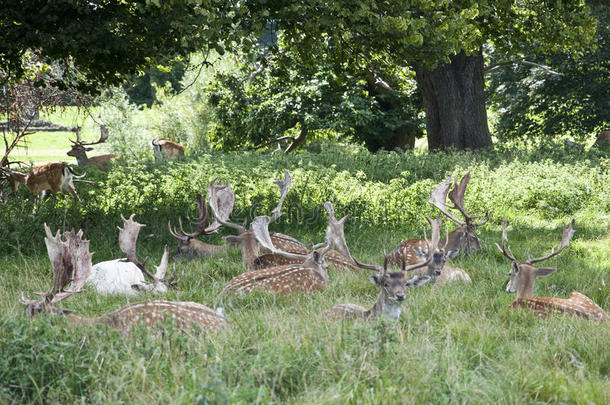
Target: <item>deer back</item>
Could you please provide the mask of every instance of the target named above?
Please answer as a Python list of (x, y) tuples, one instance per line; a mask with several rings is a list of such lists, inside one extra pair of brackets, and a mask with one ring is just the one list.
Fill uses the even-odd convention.
[(66, 164), (62, 163), (50, 163), (32, 168), (27, 174), (25, 179), (27, 187), (33, 192), (39, 192), (50, 189), (56, 192), (61, 191), (64, 180), (66, 169), (70, 170)]
[(217, 331), (227, 321), (224, 317), (206, 306), (195, 302), (177, 302), (161, 300), (153, 301), (133, 303), (126, 306), (103, 317), (105, 322), (125, 333), (129, 333), (135, 325), (142, 325), (148, 327), (152, 327), (160, 322), (164, 322), (167, 319), (174, 321), (176, 325), (179, 329), (197, 325), (206, 331), (213, 332)]
[(471, 279), (467, 272), (460, 268), (447, 266), (445, 265), (440, 275), (436, 279), (434, 286), (439, 286), (443, 285), (447, 283), (454, 282), (458, 281), (459, 282), (471, 283)]
[(426, 239), (420, 239), (414, 238), (412, 239), (408, 239), (402, 242), (397, 246), (388, 254), (386, 255), (386, 259), (389, 265), (396, 266), (401, 266), (403, 262), (407, 265), (414, 264), (421, 262), (422, 260), (413, 249), (418, 247), (421, 251), (427, 249)]
[(153, 141), (153, 150), (156, 157), (164, 156), (170, 158), (180, 156), (184, 156), (184, 148), (179, 144), (175, 142), (168, 140), (161, 140), (157, 141)]
[(531, 310), (537, 315), (543, 317), (554, 313), (571, 315), (589, 319), (604, 321), (608, 322), (610, 319), (604, 310), (588, 297), (578, 292), (573, 291), (567, 299), (552, 297), (519, 298), (512, 303), (511, 308), (527, 308)]
[(248, 293), (255, 289), (262, 289), (281, 294), (288, 294), (302, 292), (309, 292), (324, 289), (329, 281), (326, 271), (322, 266), (317, 266), (310, 258), (304, 262), (299, 264), (292, 264), (251, 271), (241, 274), (235, 277), (221, 290), (221, 294), (227, 292), (235, 292)]
[(322, 313), (322, 318), (327, 321), (336, 320), (366, 319), (369, 311), (363, 307), (355, 304), (351, 304), (338, 304), (327, 310)]
[[(302, 263), (302, 260), (287, 257), (279, 254), (268, 253), (257, 257), (254, 261), (254, 269), (261, 269), (275, 266), (291, 264), (297, 264)], [(354, 265), (349, 259), (339, 252), (331, 248), (325, 255), (324, 259), (328, 265), (336, 269), (347, 270), (356, 270), (360, 271), (360, 268)], [(310, 254), (309, 250), (305, 252), (295, 252), (293, 253)], [(317, 250), (321, 252), (321, 248)]]

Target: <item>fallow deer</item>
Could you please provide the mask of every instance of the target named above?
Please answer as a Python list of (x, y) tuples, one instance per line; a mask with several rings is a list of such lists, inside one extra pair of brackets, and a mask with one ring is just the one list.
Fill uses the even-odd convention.
[(534, 284), (536, 277), (543, 277), (555, 272), (557, 268), (543, 267), (533, 267), (534, 264), (548, 259), (558, 254), (567, 247), (574, 232), (574, 219), (568, 227), (563, 227), (562, 239), (557, 250), (553, 249), (547, 255), (537, 258), (531, 258), (528, 250), (527, 255), (528, 259), (524, 262), (517, 260), (512, 253), (507, 238), (507, 218), (503, 220), (502, 239), (502, 246), (495, 243), (500, 252), (512, 261), (509, 275), (510, 279), (505, 290), (510, 293), (516, 293), (516, 300), (512, 303), (511, 308), (529, 308), (541, 317), (554, 313), (562, 313), (595, 320), (610, 321), (608, 315), (588, 297), (578, 292), (572, 292), (568, 299), (552, 297), (533, 297)]
[(49, 163), (41, 166), (33, 167), (28, 173), (25, 178), (25, 183), (32, 193), (38, 194), (44, 197), (47, 190), (51, 190), (55, 192), (64, 192), (66, 190), (80, 201), (80, 198), (74, 188), (74, 178), (81, 178), (85, 175), (76, 176), (72, 168), (64, 163)]
[(179, 144), (175, 142), (168, 140), (162, 140), (154, 139), (150, 142), (153, 149), (153, 153), (156, 160), (167, 158), (172, 158), (180, 156), (184, 156), (184, 148)]
[[(239, 232), (239, 236), (226, 236), (224, 239), (227, 244), (241, 247), (243, 266), (250, 271), (255, 269), (255, 260), (259, 256), (260, 246), (253, 231), (246, 228), (246, 224), (237, 224), (230, 221), (229, 217), (233, 209), (235, 198), (234, 193), (230, 186), (230, 183), (216, 183), (216, 178), (210, 182), (208, 189), (208, 198), (214, 219), (212, 227), (217, 224), (235, 229)], [(308, 254), (309, 250), (299, 241), (287, 235), (272, 233), (270, 236), (274, 247), (290, 253), (304, 254)], [(277, 205), (272, 212), (271, 222), (275, 221), (282, 215), (281, 210), (285, 197), (292, 184), (290, 173), (285, 171), (283, 180), (275, 181), (280, 189), (280, 199)], [(263, 253), (268, 253), (269, 251), (263, 247)]]
[[(489, 218), (489, 212), (485, 221), (478, 223), (472, 222), (481, 216), (469, 215), (464, 208), (464, 197), (467, 185), (470, 179), (470, 171), (461, 180), (459, 184), (450, 177), (431, 192), (429, 203), (436, 207), (446, 216), (451, 220), (460, 226), (451, 232), (440, 242), (446, 245), (447, 251), (456, 251), (465, 255), (479, 251), (481, 247), (480, 241), (476, 233), (476, 228), (485, 224)], [(409, 239), (402, 242), (386, 256), (390, 264), (397, 266), (404, 260), (407, 264), (415, 263), (419, 261), (419, 257), (415, 253), (414, 248), (425, 249), (425, 241), (421, 239)], [(463, 215), (464, 221), (458, 219), (448, 211), (448, 208), (456, 209)], [(454, 205), (449, 208), (446, 203), (447, 195)], [(453, 183), (453, 189), (449, 192)]]
[(370, 275), (370, 279), (372, 283), (379, 287), (380, 291), (374, 306), (368, 310), (361, 306), (353, 304), (339, 304), (323, 312), (322, 317), (327, 320), (340, 319), (361, 319), (370, 320), (382, 317), (389, 319), (396, 322), (400, 316), (402, 304), (406, 297), (406, 292), (407, 288), (420, 286), (425, 284), (431, 280), (431, 277), (416, 275), (411, 278), (407, 277), (407, 272), (426, 265), (426, 262), (415, 264), (408, 267), (403, 266), (402, 271), (392, 272), (387, 272), (387, 261), (385, 261), (383, 269), (377, 274)]
[(307, 254), (289, 253), (277, 248), (273, 243), (267, 227), (272, 220), (269, 216), (258, 216), (251, 222), (251, 230), (259, 244), (273, 253), (292, 258), (300, 259), (301, 263), (276, 266), (264, 269), (246, 272), (230, 280), (220, 293), (235, 292), (248, 293), (255, 289), (261, 289), (281, 294), (288, 294), (300, 292), (309, 292), (324, 289), (330, 281), (324, 257), (330, 248), (330, 242), (327, 238), (321, 253), (316, 250), (320, 245), (316, 246)]
[(92, 255), (89, 251), (89, 240), (82, 240), (82, 230), (75, 234), (72, 230), (61, 235), (59, 229), (54, 237), (45, 223), (46, 238), (45, 242), (53, 270), (54, 280), (52, 289), (44, 295), (43, 299), (38, 301), (25, 299), (22, 292), (21, 301), (30, 317), (40, 313), (64, 314), (70, 322), (84, 324), (94, 323), (105, 324), (118, 329), (127, 334), (137, 325), (151, 327), (165, 319), (172, 319), (179, 328), (196, 325), (206, 331), (214, 332), (227, 322), (224, 317), (206, 306), (192, 302), (155, 301), (132, 303), (118, 310), (99, 317), (85, 317), (72, 314), (66, 310), (54, 307), (56, 304), (75, 293), (80, 292), (91, 272), (91, 261)]
[(205, 199), (201, 194), (197, 194), (197, 203), (199, 215), (197, 226), (197, 230), (193, 233), (188, 233), (184, 231), (180, 217), (179, 220), (180, 234), (171, 226), (171, 222), (167, 222), (170, 234), (179, 241), (177, 252), (172, 259), (184, 258), (188, 260), (202, 258), (222, 253), (227, 250), (227, 245), (216, 245), (205, 243), (196, 239), (199, 236), (217, 232), (219, 226), (210, 226), (209, 221), (209, 215)]
[(89, 164), (93, 165), (98, 169), (104, 171), (108, 170), (111, 160), (119, 157), (114, 154), (108, 154), (96, 156), (91, 158), (87, 157), (86, 152), (93, 150), (94, 149), (88, 146), (104, 143), (108, 138), (108, 128), (103, 125), (100, 128), (100, 137), (97, 141), (88, 143), (83, 142), (80, 137), (80, 130), (76, 131), (77, 140), (71, 140), (73, 145), (70, 151), (66, 152), (68, 156), (75, 157), (79, 166), (85, 166)]
[[(163, 293), (167, 291), (168, 287), (177, 283), (175, 275), (169, 279), (165, 277), (167, 270), (169, 253), (169, 249), (165, 246), (163, 255), (159, 266), (156, 266), (156, 271), (154, 275), (146, 269), (145, 264), (138, 260), (136, 253), (136, 244), (140, 229), (146, 225), (138, 223), (132, 219), (136, 214), (132, 214), (127, 220), (121, 215), (123, 222), (123, 228), (118, 227), (119, 231), (119, 245), (122, 252), (127, 255), (126, 259), (117, 259), (98, 263), (92, 267), (88, 282), (93, 285), (99, 294), (115, 294), (134, 295), (139, 291), (146, 291), (158, 293)], [(146, 282), (145, 275), (151, 278), (151, 283)]]
[(6, 167), (0, 167), (0, 174), (3, 178), (7, 180), (12, 191), (16, 192), (20, 184), (26, 186), (26, 179), (27, 173), (24, 173), (17, 171), (12, 170)]

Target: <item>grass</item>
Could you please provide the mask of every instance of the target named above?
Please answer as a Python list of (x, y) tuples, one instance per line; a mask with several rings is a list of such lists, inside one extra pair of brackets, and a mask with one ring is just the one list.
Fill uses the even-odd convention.
[[(607, 195), (603, 188), (608, 175), (608, 157), (561, 155), (542, 160), (522, 152), (404, 156), (392, 154), (372, 156), (349, 148), (315, 155), (305, 153), (287, 157), (252, 154), (205, 155), (170, 163), (124, 162), (107, 174), (88, 172), (99, 186), (80, 190), (83, 203), (53, 197), (37, 206), (22, 188), (19, 203), (7, 201), (3, 227), (8, 228), (0, 253), (0, 403), (314, 403), (318, 404), (353, 403), (565, 403), (604, 404), (610, 402), (610, 325), (561, 316), (539, 319), (526, 311), (508, 309), (514, 297), (503, 291), (510, 265), (492, 244), (500, 240), (502, 216), (509, 216), (508, 236), (514, 254), (522, 258), (529, 247), (534, 257), (559, 244), (562, 223), (576, 216), (576, 233), (568, 249), (543, 264), (559, 268), (557, 272), (536, 282), (536, 295), (567, 297), (572, 290), (580, 291), (610, 312), (610, 230)], [(294, 169), (294, 186), (285, 202), (287, 220), (275, 228), (309, 243), (319, 240), (324, 230), (323, 217), (307, 223), (313, 208), (328, 198), (336, 200), (337, 215), (352, 214), (345, 232), (353, 254), (365, 262), (380, 263), (384, 253), (405, 238), (420, 236), (424, 213), (435, 215), (426, 204), (429, 188), (449, 173), (474, 170), (466, 204), (478, 212), (493, 208), (493, 220), (479, 231), (485, 251), (451, 263), (469, 272), (473, 285), (454, 284), (438, 289), (428, 285), (410, 290), (397, 325), (382, 322), (322, 322), (319, 313), (336, 304), (350, 302), (369, 307), (374, 303), (378, 290), (368, 280), (368, 272), (330, 271), (331, 283), (324, 292), (286, 297), (259, 292), (244, 296), (217, 296), (224, 283), (243, 271), (239, 252), (231, 251), (211, 259), (176, 264), (184, 276), (179, 288), (161, 296), (143, 295), (137, 298), (99, 296), (88, 288), (60, 305), (84, 316), (99, 316), (135, 301), (158, 298), (198, 302), (223, 309), (231, 325), (210, 336), (193, 330), (179, 331), (170, 326), (157, 334), (141, 328), (128, 338), (111, 329), (92, 325), (70, 326), (59, 316), (24, 317), (19, 298), (21, 291), (29, 298), (51, 287), (52, 277), (41, 234), (43, 220), (55, 228), (82, 227), (94, 253), (94, 263), (120, 256), (117, 241), (118, 212), (138, 212), (137, 220), (148, 224), (137, 247), (139, 256), (158, 263), (164, 243), (176, 244), (167, 234), (165, 223), (193, 209), (193, 197), (215, 172), (234, 183), (240, 211), (254, 205), (264, 212), (278, 198), (269, 179), (284, 167)], [(393, 218), (369, 219), (377, 210)], [(218, 243), (219, 235), (208, 239)]]

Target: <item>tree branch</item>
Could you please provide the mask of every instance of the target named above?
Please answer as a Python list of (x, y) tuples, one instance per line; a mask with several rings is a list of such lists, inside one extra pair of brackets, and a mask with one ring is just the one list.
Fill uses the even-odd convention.
[(543, 70), (547, 73), (553, 75), (562, 75), (561, 73), (551, 70), (551, 68), (547, 66), (533, 62), (525, 60), (524, 58), (521, 58), (512, 60), (499, 62), (488, 66), (484, 68), (483, 73), (485, 74), (490, 73), (497, 70), (502, 67), (520, 64), (539, 68)]

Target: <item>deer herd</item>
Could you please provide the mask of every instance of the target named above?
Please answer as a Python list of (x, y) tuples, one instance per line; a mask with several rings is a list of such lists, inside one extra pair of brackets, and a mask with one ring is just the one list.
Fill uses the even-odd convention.
[[(385, 318), (395, 321), (399, 318), (408, 289), (430, 283), (437, 287), (450, 282), (472, 283), (471, 278), (463, 269), (447, 266), (446, 262), (460, 255), (476, 254), (483, 248), (475, 230), (487, 222), (489, 215), (482, 222), (475, 222), (479, 216), (467, 214), (463, 200), (471, 175), (467, 173), (459, 182), (449, 178), (431, 191), (429, 203), (459, 226), (441, 238), (442, 218), (426, 218), (430, 227), (430, 238), (414, 239), (407, 239), (385, 256), (383, 266), (363, 263), (351, 255), (344, 231), (347, 215), (337, 220), (332, 202), (325, 202), (324, 207), (328, 214), (328, 221), (323, 240), (310, 247), (291, 236), (269, 231), (269, 227), (281, 217), (283, 204), (292, 184), (291, 174), (286, 170), (283, 179), (274, 182), (279, 187), (280, 199), (270, 215), (257, 215), (249, 224), (232, 222), (231, 218), (236, 196), (230, 185), (212, 178), (207, 189), (207, 199), (197, 194), (198, 217), (195, 232), (184, 231), (182, 218), (178, 218), (178, 229), (168, 222), (169, 234), (179, 241), (176, 252), (171, 258), (166, 245), (161, 260), (154, 273), (136, 255), (136, 245), (139, 232), (146, 225), (135, 222), (133, 213), (127, 220), (122, 215), (123, 227), (118, 228), (119, 246), (125, 257), (93, 264), (88, 241), (83, 239), (83, 231), (52, 232), (45, 223), (45, 242), (54, 277), (53, 287), (39, 301), (20, 298), (28, 314), (60, 313), (73, 323), (105, 323), (128, 334), (135, 325), (150, 326), (164, 320), (174, 321), (178, 327), (196, 326), (206, 331), (214, 331), (229, 323), (222, 313), (199, 303), (158, 300), (134, 303), (102, 316), (93, 318), (79, 316), (54, 306), (89, 284), (100, 294), (117, 294), (133, 296), (140, 292), (163, 293), (180, 285), (175, 269), (178, 259), (206, 259), (234, 248), (240, 249), (244, 272), (230, 280), (220, 291), (219, 295), (244, 294), (259, 290), (280, 294), (309, 293), (328, 288), (331, 283), (329, 267), (337, 271), (351, 270), (361, 274), (362, 270), (371, 271), (370, 281), (380, 290), (377, 299), (370, 309), (349, 303), (335, 305), (321, 314), (322, 319), (366, 319)], [(501, 244), (496, 244), (498, 250), (512, 262), (506, 291), (517, 295), (511, 307), (528, 308), (541, 317), (555, 312), (608, 322), (609, 316), (589, 298), (573, 291), (568, 299), (534, 296), (534, 279), (554, 273), (555, 268), (533, 266), (558, 254), (567, 247), (574, 232), (574, 221), (563, 229), (562, 238), (558, 248), (539, 258), (531, 258), (528, 251), (526, 262), (515, 258), (508, 243), (506, 218), (502, 228)], [(197, 239), (201, 236), (216, 233), (223, 227), (237, 231), (236, 235), (225, 236), (223, 245), (208, 244)], [(64, 176), (61, 186), (71, 188), (72, 173), (67, 166), (57, 169)], [(172, 277), (167, 277), (170, 260), (174, 269)], [(464, 220), (456, 217), (450, 210), (458, 211)], [(75, 147), (83, 148), (83, 142), (76, 142)]]

